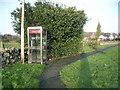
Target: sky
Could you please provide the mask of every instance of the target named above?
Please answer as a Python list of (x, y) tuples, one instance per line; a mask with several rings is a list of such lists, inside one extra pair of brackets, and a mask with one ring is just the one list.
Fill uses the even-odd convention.
[[(45, 1), (49, 1), (60, 4), (64, 4), (69, 7), (75, 6), (77, 9), (78, 10), (84, 10), (86, 14), (87, 18), (88, 16), (89, 21), (87, 21), (84, 27), (84, 31), (87, 32), (96, 32), (96, 30), (98, 22), (99, 21), (101, 25), (101, 28), (102, 32), (107, 33), (118, 33), (118, 3), (120, 0), (47, 0)], [(11, 12), (18, 7), (22, 6), (20, 5), (18, 0), (0, 0), (0, 18), (1, 22), (0, 23), (0, 28), (1, 26), (0, 32), (2, 35), (5, 34), (10, 34), (14, 35), (16, 34), (13, 29), (11, 16)], [(25, 2), (30, 2), (33, 6), (34, 2), (38, 1), (38, 2), (42, 0), (25, 0)]]

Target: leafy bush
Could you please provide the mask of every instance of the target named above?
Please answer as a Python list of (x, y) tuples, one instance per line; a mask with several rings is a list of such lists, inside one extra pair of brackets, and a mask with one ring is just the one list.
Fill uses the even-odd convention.
[(97, 48), (97, 44), (98, 44), (96, 40), (97, 39), (90, 39), (87, 44), (89, 46), (93, 48), (93, 49)]
[[(62, 56), (68, 55), (80, 52), (81, 50), (82, 44), (81, 46), (81, 41), (83, 37), (82, 32), (83, 34), (83, 27), (87, 20), (86, 14), (85, 14), (83, 10), (76, 10), (76, 8), (75, 7), (63, 8), (57, 4), (52, 4), (48, 2), (36, 2), (32, 7), (29, 3), (25, 4), (25, 43), (27, 46), (27, 30), (26, 32), (27, 27), (32, 26), (41, 26), (46, 29), (47, 29), (48, 33), (47, 40), (48, 49), (49, 57), (53, 57)], [(18, 8), (11, 13), (13, 18), (13, 26), (15, 31), (20, 34), (21, 26), (20, 28), (21, 16), (21, 8)]]

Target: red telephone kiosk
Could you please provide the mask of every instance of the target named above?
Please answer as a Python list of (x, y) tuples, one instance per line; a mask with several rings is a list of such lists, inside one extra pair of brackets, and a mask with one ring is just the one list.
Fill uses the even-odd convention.
[(27, 28), (28, 42), (28, 63), (37, 62), (41, 62), (39, 63), (43, 64), (43, 61), (47, 59), (47, 31), (45, 30), (40, 26), (38, 27), (29, 27)]

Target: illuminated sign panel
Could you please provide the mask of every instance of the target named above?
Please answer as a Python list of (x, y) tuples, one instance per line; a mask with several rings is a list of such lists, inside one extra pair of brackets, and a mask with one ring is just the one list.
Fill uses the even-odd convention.
[(32, 34), (36, 33), (40, 33), (40, 30), (29, 30), (29, 33)]

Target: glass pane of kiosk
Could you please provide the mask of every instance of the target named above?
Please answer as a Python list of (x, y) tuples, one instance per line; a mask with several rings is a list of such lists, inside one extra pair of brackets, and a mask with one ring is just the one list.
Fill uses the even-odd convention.
[(42, 41), (42, 50), (43, 48), (42, 52), (43, 56), (42, 54), (43, 57), (43, 60), (47, 60), (47, 31), (43, 30)]
[(36, 61), (34, 62), (39, 61), (40, 61), (40, 49), (41, 51), (40, 44), (40, 33), (37, 34), (37, 33), (33, 34), (30, 34), (30, 39), (29, 37), (30, 40), (29, 41), (30, 45), (29, 43), (30, 47), (29, 46), (30, 50), (29, 52), (30, 52), (29, 56), (29, 60), (32, 61)]
[[(32, 30), (32, 26), (31, 28), (29, 27), (28, 27), (28, 47), (29, 57), (28, 61), (31, 62), (41, 62), (41, 52), (42, 54), (42, 60), (46, 60), (47, 58), (47, 31), (43, 30), (43, 31), (39, 29), (35, 29), (34, 26)], [(41, 38), (42, 35), (42, 40)]]

